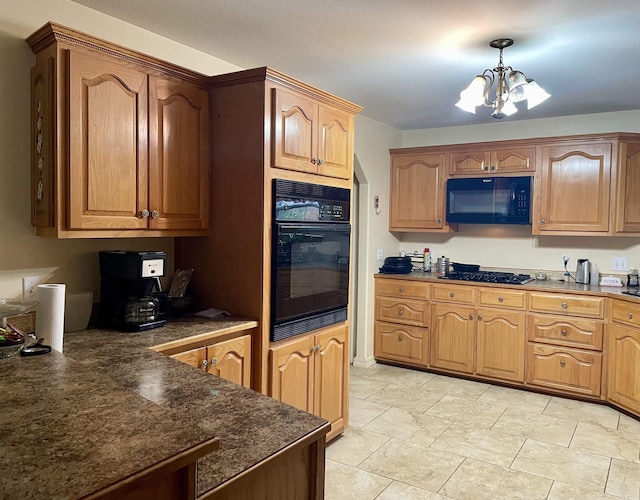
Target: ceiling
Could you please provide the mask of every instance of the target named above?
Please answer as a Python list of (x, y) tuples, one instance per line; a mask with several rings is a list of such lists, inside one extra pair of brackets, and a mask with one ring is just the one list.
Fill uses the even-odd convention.
[(513, 38), (516, 44), (504, 50), (504, 64), (524, 72), (553, 96), (530, 112), (520, 103), (519, 112), (503, 121), (640, 109), (640, 2), (636, 0), (510, 0), (260, 0), (72, 0), (79, 3), (245, 68), (268, 66), (365, 107), (363, 115), (403, 130), (494, 122), (489, 108), (479, 108), (474, 116), (453, 106), (474, 76), (497, 65), (499, 52), (488, 44), (495, 38)]

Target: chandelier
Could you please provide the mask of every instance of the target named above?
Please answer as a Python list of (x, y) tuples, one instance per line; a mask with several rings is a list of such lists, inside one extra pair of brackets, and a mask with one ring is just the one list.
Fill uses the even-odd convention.
[[(476, 76), (467, 88), (460, 93), (460, 99), (455, 105), (461, 109), (475, 114), (476, 107), (481, 105), (487, 107), (493, 108), (492, 115), (495, 119), (500, 120), (517, 112), (518, 110), (514, 103), (526, 100), (528, 110), (532, 108), (549, 98), (550, 94), (545, 91), (532, 79), (527, 78), (523, 73), (503, 64), (503, 49), (512, 45), (515, 40), (504, 38), (491, 41), (489, 46), (499, 49), (500, 53), (498, 66), (493, 69), (487, 69), (481, 74)], [(491, 99), (491, 92), (495, 82), (496, 86), (493, 94), (495, 98)]]

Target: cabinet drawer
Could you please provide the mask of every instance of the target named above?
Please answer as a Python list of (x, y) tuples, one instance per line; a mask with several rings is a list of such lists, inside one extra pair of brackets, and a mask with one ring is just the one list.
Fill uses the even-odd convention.
[(640, 304), (619, 300), (613, 300), (612, 311), (612, 320), (618, 322), (633, 326), (640, 326)]
[(426, 301), (397, 299), (389, 297), (376, 297), (376, 320), (419, 326), (429, 326), (429, 307)]
[(376, 358), (400, 361), (405, 361), (414, 364), (427, 365), (429, 336), (427, 328), (409, 326), (387, 323), (376, 321), (375, 328), (374, 354)]
[(527, 383), (534, 385), (591, 396), (599, 396), (601, 391), (602, 355), (598, 353), (567, 348), (559, 348), (531, 343), (528, 346), (528, 360)]
[(451, 303), (468, 304), (474, 305), (475, 292), (475, 288), (467, 286), (433, 285), (432, 292), (432, 299)]
[(604, 315), (604, 305), (605, 299), (602, 297), (596, 297), (579, 295), (557, 294), (551, 293), (529, 292), (529, 309), (532, 311), (597, 318), (603, 319)]
[(526, 293), (527, 292), (495, 288), (481, 288), (478, 292), (478, 305), (487, 306), (495, 306), (503, 308), (524, 309), (526, 305)]
[(429, 299), (429, 284), (425, 282), (378, 278), (376, 280), (376, 295), (385, 295), (421, 299)]
[(582, 320), (540, 315), (529, 315), (528, 320), (528, 339), (532, 341), (597, 350), (601, 351), (603, 346), (603, 336), (604, 324), (596, 321), (588, 320)]

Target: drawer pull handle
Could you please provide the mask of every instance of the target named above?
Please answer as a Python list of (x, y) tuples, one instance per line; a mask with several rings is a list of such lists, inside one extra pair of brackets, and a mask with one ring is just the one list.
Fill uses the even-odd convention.
[(218, 361), (217, 358), (212, 358), (210, 362), (210, 365), (213, 366), (217, 365)]
[(568, 306), (566, 302), (563, 302), (561, 305), (562, 309), (567, 309)]
[(633, 318), (633, 314), (631, 312), (627, 313), (627, 315), (628, 319), (632, 319)]
[(400, 293), (403, 293), (404, 292), (404, 288), (402, 287), (400, 287), (399, 290)]
[(402, 337), (400, 334), (398, 337), (398, 342), (402, 342)]
[(468, 318), (470, 319), (468, 320), (473, 320), (473, 315), (471, 314), (469, 314)]
[(504, 300), (505, 299), (501, 296), (500, 297), (499, 295), (498, 300), (501, 304)]
[(206, 369), (208, 365), (208, 361), (206, 359), (202, 361), (200, 367), (202, 369)]
[(398, 311), (398, 315), (401, 316), (403, 316), (404, 312), (402, 309)]
[(564, 360), (560, 360), (560, 365), (561, 367), (565, 367), (566, 366), (566, 362)]
[(454, 292), (450, 292), (449, 296), (452, 298), (456, 295), (455, 294)]
[(566, 329), (562, 329), (561, 331), (561, 335), (563, 336), (567, 336), (568, 333)]
[(477, 317), (478, 321), (482, 321), (482, 318), (479, 314)]

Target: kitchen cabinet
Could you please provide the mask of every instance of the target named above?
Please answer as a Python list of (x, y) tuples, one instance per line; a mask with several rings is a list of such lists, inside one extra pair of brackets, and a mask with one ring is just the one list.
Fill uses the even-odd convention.
[(348, 324), (332, 325), (319, 330), (310, 335), (303, 335), (272, 345), (269, 351), (270, 379), (270, 396), (298, 408), (317, 415), (329, 421), (332, 427), (326, 438), (331, 439), (342, 432), (346, 426), (347, 419), (348, 377), (348, 352), (347, 348)]
[(616, 193), (616, 224), (615, 228), (616, 234), (640, 233), (640, 201), (638, 194), (640, 191), (640, 142), (636, 139), (630, 137), (621, 139), (618, 151), (618, 183)]
[(28, 42), (36, 55), (36, 65), (32, 73), (32, 125), (34, 145), (32, 156), (32, 220), (38, 235), (72, 238), (138, 236), (204, 235), (209, 227), (209, 97), (203, 80), (162, 62), (57, 25), (50, 23), (29, 38)]
[(612, 322), (609, 328), (609, 334), (608, 357), (607, 361), (608, 371), (607, 383), (609, 400), (640, 416), (640, 304), (614, 299), (612, 303)]
[(536, 148), (532, 146), (525, 146), (519, 147), (515, 145), (507, 147), (491, 147), (483, 148), (476, 145), (472, 147), (462, 147), (448, 155), (448, 176), (472, 175), (476, 176), (518, 173), (522, 175), (533, 174), (536, 169)]
[(251, 335), (244, 335), (239, 337), (215, 343), (210, 345), (173, 354), (171, 357), (191, 366), (203, 369), (207, 372), (248, 388), (251, 388)]
[(605, 302), (604, 297), (560, 293), (540, 292), (529, 292), (529, 325), (527, 355), (527, 383), (565, 392), (570, 392), (597, 397), (601, 395), (603, 335)]
[(470, 374), (474, 372), (475, 344), (475, 308), (470, 306), (460, 306), (445, 304), (432, 304), (432, 313), (431, 343), (430, 354), (430, 366)]
[(430, 284), (410, 281), (380, 278), (376, 278), (375, 287), (376, 303), (375, 307), (374, 356), (378, 359), (385, 359), (395, 361), (400, 361), (419, 366), (427, 366), (429, 355), (429, 339), (430, 307), (428, 302), (430, 291)]
[(548, 145), (542, 147), (539, 184), (537, 191), (539, 195), (539, 208), (533, 216), (533, 234), (607, 234), (610, 228), (612, 161), (612, 144), (611, 140), (601, 141), (592, 140), (573, 143)]
[(273, 136), (273, 167), (287, 169), (338, 178), (351, 179), (353, 166), (353, 115), (321, 103), (300, 93), (274, 87)]
[(397, 232), (447, 232), (453, 229), (445, 221), (445, 205), (446, 201), (445, 182), (445, 154), (401, 154), (395, 150), (391, 150), (390, 209), (389, 230)]

